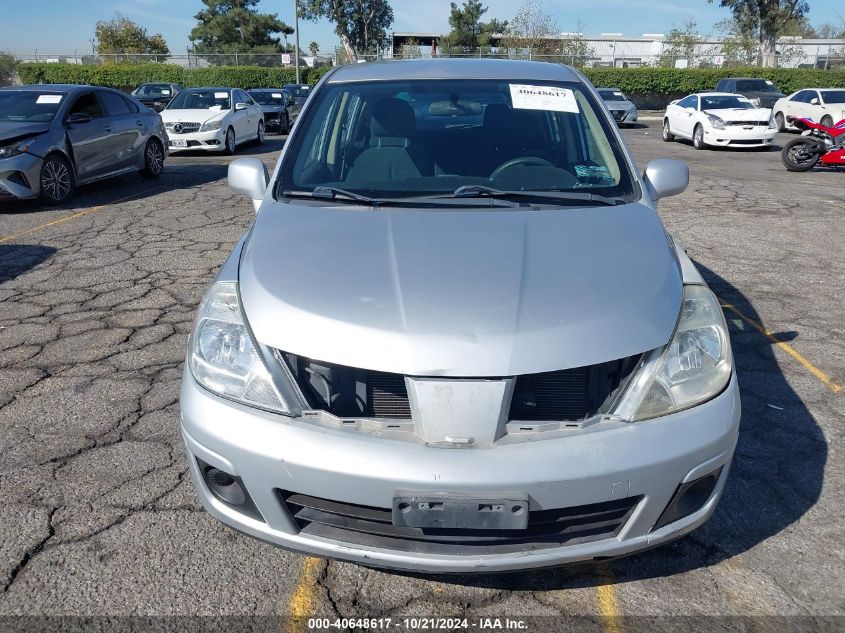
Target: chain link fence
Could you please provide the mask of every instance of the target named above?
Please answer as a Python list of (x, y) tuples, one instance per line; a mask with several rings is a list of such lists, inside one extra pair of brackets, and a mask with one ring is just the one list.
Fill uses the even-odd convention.
[[(83, 65), (95, 65), (107, 63), (164, 63), (178, 65), (188, 69), (221, 66), (291, 67), (295, 65), (295, 56), (291, 53), (196, 53), (188, 50), (184, 53), (164, 55), (158, 54), (100, 54), (75, 52), (71, 53), (55, 53), (34, 51), (30, 54), (20, 53), (15, 55), (18, 62), (63, 63)], [(305, 67), (318, 67), (334, 64), (334, 54), (313, 56), (300, 55), (300, 66)]]

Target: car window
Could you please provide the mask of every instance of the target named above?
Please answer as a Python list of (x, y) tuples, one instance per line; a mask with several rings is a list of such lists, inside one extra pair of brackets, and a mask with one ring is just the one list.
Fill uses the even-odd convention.
[(804, 102), (807, 91), (803, 90), (798, 92), (793, 96), (791, 100), (795, 102), (801, 103)]
[(626, 96), (622, 92), (618, 90), (608, 89), (599, 89), (598, 92), (604, 101), (625, 101), (627, 100)]
[(679, 101), (676, 105), (682, 108), (686, 108), (695, 107), (695, 97), (689, 96)]
[(256, 102), (261, 105), (275, 105), (279, 106), (284, 105), (284, 97), (283, 93), (280, 89), (279, 91), (253, 91), (247, 94)]
[(99, 91), (98, 93), (104, 107), (106, 116), (110, 117), (123, 115), (131, 113), (128, 104), (120, 95), (107, 91)]
[(101, 106), (94, 92), (89, 92), (77, 98), (67, 113), (72, 114), (81, 113), (90, 115), (93, 118), (100, 118), (104, 116)]
[(777, 90), (771, 81), (760, 79), (749, 79), (737, 81), (737, 92), (776, 92)]
[(823, 92), (824, 102), (827, 104), (845, 104), (845, 90), (828, 90)]
[(137, 96), (151, 98), (171, 98), (174, 94), (173, 88), (167, 84), (147, 84), (140, 87), (137, 92)]
[(701, 101), (701, 110), (722, 109), (753, 109), (754, 107), (752, 103), (744, 97), (729, 95), (721, 95), (709, 96), (705, 95), (700, 97)]
[(7, 122), (50, 122), (54, 117), (67, 95), (59, 93), (36, 90), (10, 90), (0, 90), (0, 121)]
[(225, 90), (205, 89), (190, 89), (181, 92), (173, 99), (167, 107), (168, 110), (187, 109), (204, 109), (231, 110), (231, 105), (230, 92)]
[(597, 114), (603, 107), (579, 83), (511, 82), (496, 80), (422, 80), (414, 81), (329, 84), (310, 98), (315, 99), (283, 166), (279, 182), (280, 191), (309, 192), (320, 186), (341, 188), (368, 196), (390, 198), (448, 195), (463, 186), (480, 185), (506, 190), (537, 191), (581, 191), (610, 196), (632, 196), (635, 190), (619, 142), (603, 116)]

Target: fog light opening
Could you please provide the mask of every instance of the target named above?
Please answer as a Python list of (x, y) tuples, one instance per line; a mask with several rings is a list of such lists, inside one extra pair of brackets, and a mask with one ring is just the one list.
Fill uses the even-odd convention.
[(233, 475), (197, 459), (205, 484), (213, 496), (228, 506), (258, 520), (264, 520), (247, 491), (240, 477)]
[(676, 521), (691, 515), (700, 510), (710, 498), (721, 474), (722, 466), (718, 469), (690, 482), (684, 483), (679, 486), (668, 505), (658, 520), (653, 529), (656, 530)]

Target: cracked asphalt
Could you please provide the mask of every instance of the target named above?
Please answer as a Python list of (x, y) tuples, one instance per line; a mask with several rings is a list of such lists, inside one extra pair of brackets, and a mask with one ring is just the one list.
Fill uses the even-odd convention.
[[(725, 495), (713, 519), (692, 535), (661, 548), (617, 561), (508, 575), (428, 577), (373, 570), (351, 564), (310, 559), (266, 545), (223, 527), (200, 509), (188, 474), (179, 430), (178, 395), (181, 369), (194, 311), (217, 269), (254, 218), (248, 201), (228, 190), (225, 180), (227, 157), (174, 155), (157, 182), (129, 177), (82, 188), (69, 206), (56, 210), (25, 202), (0, 205), (0, 615), (165, 616), (169, 615), (379, 617), (430, 616), (587, 618), (575, 621), (532, 620), (534, 629), (616, 631), (655, 630), (660, 620), (639, 620), (634, 616), (675, 616), (671, 630), (702, 631), (709, 622), (721, 630), (779, 630), (781, 622), (803, 623), (808, 631), (843, 630), (845, 609), (845, 463), (843, 459), (844, 394), (831, 386), (845, 384), (845, 246), (845, 173), (790, 174), (782, 168), (778, 152), (695, 151), (688, 143), (663, 144), (657, 122), (624, 132), (641, 168), (653, 157), (675, 157), (689, 162), (693, 178), (687, 193), (661, 202), (660, 211), (669, 230), (683, 243), (727, 308), (743, 402), (741, 437)], [(263, 148), (244, 148), (238, 153), (259, 156), (272, 168), (283, 140), (273, 136)], [(305, 630), (305, 623), (270, 619), (272, 629)], [(751, 323), (761, 324), (772, 334), (767, 339)], [(811, 367), (830, 377), (825, 385)]]

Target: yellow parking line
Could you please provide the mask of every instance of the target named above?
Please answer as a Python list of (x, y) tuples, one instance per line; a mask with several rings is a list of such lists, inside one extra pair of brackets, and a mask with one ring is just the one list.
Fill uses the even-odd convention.
[(622, 629), (619, 611), (614, 584), (614, 576), (609, 566), (605, 562), (598, 565), (599, 572), (597, 576), (596, 597), (598, 607), (601, 617), (601, 627), (603, 633), (622, 633)]
[(288, 602), (286, 611), (283, 615), (282, 633), (296, 633), (306, 630), (307, 618), (315, 613), (315, 591), (320, 572), (320, 559), (312, 557), (304, 557), (296, 587)]
[(792, 357), (808, 371), (812, 375), (821, 382), (834, 393), (838, 393), (842, 391), (843, 387), (837, 384), (824, 372), (818, 368), (797, 351), (785, 342), (779, 340), (761, 324), (747, 316), (734, 306), (724, 302), (720, 299), (722, 307), (731, 311), (762, 334), (773, 343)]

